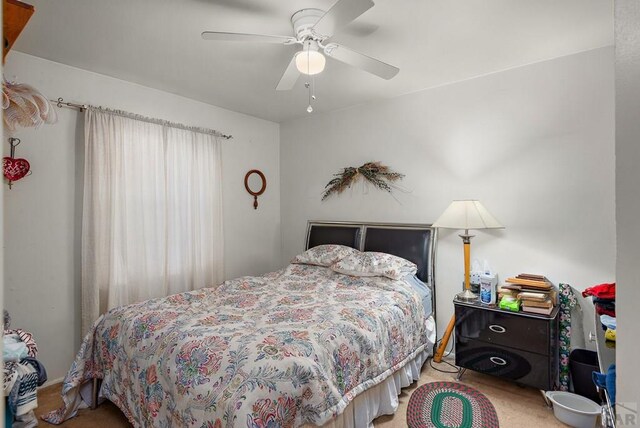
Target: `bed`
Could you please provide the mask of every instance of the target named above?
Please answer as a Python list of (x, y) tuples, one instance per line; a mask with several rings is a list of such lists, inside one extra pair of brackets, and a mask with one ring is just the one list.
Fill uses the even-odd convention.
[(334, 267), (303, 263), (292, 263), (281, 270), (258, 277), (243, 277), (228, 281), (218, 287), (202, 289), (116, 308), (100, 317), (84, 340), (73, 364), (63, 383), (64, 407), (44, 417), (48, 422), (59, 423), (73, 416), (91, 397), (90, 391), (93, 379), (100, 379), (99, 396), (115, 403), (134, 426), (255, 427), (331, 426), (340, 427), (368, 426), (375, 417), (396, 411), (400, 389), (418, 379), (423, 362), (433, 351), (435, 335), (435, 293), (433, 267), (434, 230), (426, 225), (411, 225), (312, 221), (308, 223), (305, 250), (335, 244), (363, 251), (392, 254), (415, 263), (415, 274), (398, 279), (385, 276), (355, 276), (334, 271)]

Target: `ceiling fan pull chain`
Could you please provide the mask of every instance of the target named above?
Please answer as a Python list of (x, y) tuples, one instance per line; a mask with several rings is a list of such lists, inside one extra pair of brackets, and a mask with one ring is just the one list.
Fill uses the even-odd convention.
[(312, 75), (312, 87), (311, 98), (314, 102), (316, 100), (315, 91), (315, 75)]
[[(313, 108), (311, 104), (312, 91), (310, 87), (310, 83), (306, 81), (305, 86), (308, 91), (308, 103), (307, 112), (312, 114)], [(306, 63), (307, 69), (307, 75), (310, 75), (310, 48), (308, 45), (306, 51), (307, 59)]]
[(312, 113), (313, 112), (313, 108), (311, 104), (312, 98), (310, 84), (309, 82), (305, 82), (305, 87), (307, 88), (308, 92), (308, 105), (307, 109), (306, 109), (308, 113)]

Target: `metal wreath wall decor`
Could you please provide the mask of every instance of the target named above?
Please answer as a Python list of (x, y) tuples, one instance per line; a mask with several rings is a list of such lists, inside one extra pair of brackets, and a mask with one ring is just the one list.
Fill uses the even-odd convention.
[(323, 193), (322, 200), (326, 199), (333, 194), (340, 194), (346, 189), (350, 187), (357, 181), (361, 179), (365, 180), (373, 185), (374, 187), (391, 193), (395, 186), (394, 183), (404, 177), (404, 174), (398, 173), (393, 171), (387, 166), (383, 165), (379, 162), (368, 162), (359, 167), (346, 167), (341, 172), (334, 174), (334, 178), (328, 182)]

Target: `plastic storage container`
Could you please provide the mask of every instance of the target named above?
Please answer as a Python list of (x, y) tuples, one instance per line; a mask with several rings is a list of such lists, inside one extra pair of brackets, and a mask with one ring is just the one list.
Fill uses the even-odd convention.
[(489, 264), (485, 260), (483, 271), (480, 276), (480, 299), (481, 303), (494, 305), (496, 302), (497, 275), (490, 270)]
[(594, 383), (592, 379), (592, 371), (599, 371), (598, 357), (596, 352), (584, 349), (575, 349), (570, 354), (569, 361), (570, 371), (573, 387), (575, 393), (594, 401), (600, 404), (601, 400)]
[(554, 416), (562, 422), (572, 427), (579, 428), (595, 428), (598, 416), (601, 414), (601, 406), (593, 401), (579, 395), (573, 393), (560, 391), (546, 391), (546, 396), (553, 404)]

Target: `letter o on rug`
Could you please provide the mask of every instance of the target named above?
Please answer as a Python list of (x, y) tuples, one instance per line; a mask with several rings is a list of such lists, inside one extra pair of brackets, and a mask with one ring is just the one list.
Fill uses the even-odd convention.
[(407, 423), (410, 428), (444, 428), (448, 427), (471, 428), (479, 427), (488, 428), (498, 428), (499, 424), (497, 414), (493, 405), (485, 395), (473, 388), (456, 382), (433, 382), (421, 386), (413, 392), (408, 403), (407, 416)]

